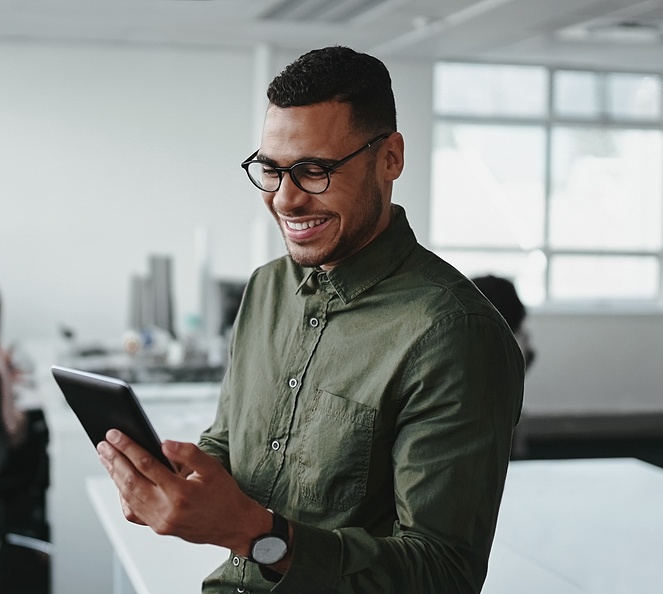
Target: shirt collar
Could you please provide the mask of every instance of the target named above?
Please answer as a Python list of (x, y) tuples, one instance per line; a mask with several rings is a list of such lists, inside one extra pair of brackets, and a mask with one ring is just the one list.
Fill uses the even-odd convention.
[[(334, 268), (324, 273), (332, 287), (344, 303), (348, 303), (365, 291), (379, 283), (396, 270), (416, 246), (416, 238), (408, 223), (404, 209), (397, 205), (392, 205), (392, 217), (389, 227), (371, 242), (355, 254), (344, 260)], [(318, 276), (322, 271), (318, 269), (308, 269), (308, 273), (304, 272), (304, 277), (298, 288), (298, 292), (302, 291), (305, 285), (315, 282)]]

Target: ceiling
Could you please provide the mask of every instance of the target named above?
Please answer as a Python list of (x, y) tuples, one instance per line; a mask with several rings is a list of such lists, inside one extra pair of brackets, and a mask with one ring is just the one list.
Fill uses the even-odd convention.
[(260, 0), (0, 0), (0, 41), (177, 45), (203, 47), (248, 47), (263, 43), (288, 50), (300, 51), (332, 44), (342, 44), (386, 58), (477, 60), (630, 70), (663, 71), (663, 0)]

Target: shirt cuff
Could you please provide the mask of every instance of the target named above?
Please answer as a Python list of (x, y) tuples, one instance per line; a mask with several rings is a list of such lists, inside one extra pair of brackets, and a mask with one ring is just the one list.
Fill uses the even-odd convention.
[(336, 591), (339, 580), (341, 564), (342, 548), (339, 536), (333, 532), (308, 525), (289, 520), (293, 530), (293, 549), (290, 567), (272, 591), (276, 593), (295, 592), (313, 592), (320, 593)]

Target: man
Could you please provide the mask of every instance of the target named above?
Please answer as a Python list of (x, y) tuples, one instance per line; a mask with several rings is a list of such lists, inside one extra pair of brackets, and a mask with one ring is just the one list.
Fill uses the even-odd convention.
[(169, 473), (122, 435), (111, 431), (98, 451), (120, 490), (126, 516), (161, 533), (231, 548), (230, 560), (205, 580), (204, 592), (363, 593), (407, 593), (478, 592), (483, 583), (508, 461), (511, 435), (522, 405), (523, 357), (507, 325), (469, 280), (417, 243), (401, 208), (391, 204), (392, 185), (403, 169), (404, 143), (397, 128), (390, 76), (381, 61), (346, 48), (334, 47), (310, 52), (293, 63), (271, 83), (260, 149), (242, 164), (281, 229), (289, 255), (259, 269), (251, 276), (236, 322), (230, 365), (223, 383), (217, 417), (198, 445), (164, 442), (164, 454), (183, 468), (179, 476)]

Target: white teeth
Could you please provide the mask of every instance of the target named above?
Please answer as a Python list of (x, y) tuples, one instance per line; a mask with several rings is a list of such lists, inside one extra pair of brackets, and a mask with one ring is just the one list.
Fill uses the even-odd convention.
[(286, 221), (286, 225), (291, 229), (299, 231), (308, 229), (319, 225), (323, 223), (325, 219), (319, 219), (315, 220), (302, 222), (294, 222)]

